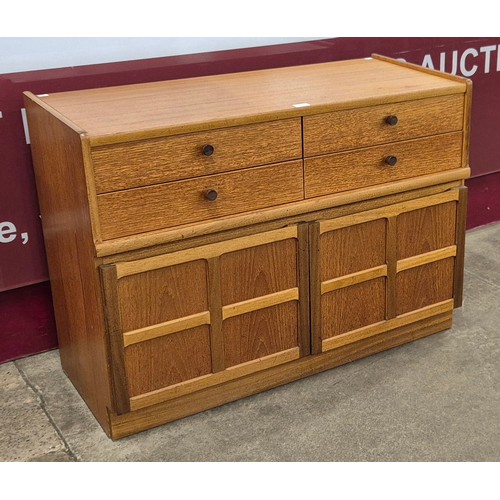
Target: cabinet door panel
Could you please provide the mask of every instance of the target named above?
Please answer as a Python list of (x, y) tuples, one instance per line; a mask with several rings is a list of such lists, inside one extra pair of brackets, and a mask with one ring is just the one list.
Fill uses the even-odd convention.
[(461, 187), (440, 193), (312, 224), (311, 235), (311, 302), (313, 353), (333, 349), (436, 314), (436, 311), (450, 310), (460, 302), (462, 265), (463, 261), (463, 233), (465, 229), (466, 189)]
[(125, 332), (183, 317), (208, 310), (208, 298), (206, 268), (206, 261), (198, 260), (169, 267), (165, 267), (127, 276), (119, 280), (118, 287), (119, 307), (122, 327)]
[(327, 340), (385, 320), (387, 307), (387, 241), (388, 223), (383, 213), (368, 214), (360, 213), (335, 219), (327, 220), (313, 225), (311, 239), (312, 288), (311, 292), (313, 352), (318, 353), (331, 348), (331, 342)]
[(386, 278), (379, 278), (373, 280), (346, 287), (324, 294), (321, 299), (321, 308), (323, 324), (323, 339), (329, 338), (338, 335), (380, 322), (385, 320), (386, 304)]
[(309, 352), (308, 297), (307, 238), (306, 226), (295, 225), (272, 231), (227, 240), (199, 247), (106, 266), (102, 268), (112, 358), (113, 384), (116, 389), (117, 413), (138, 409), (296, 359)]
[(227, 305), (289, 289), (296, 287), (298, 282), (297, 271), (297, 240), (293, 239), (284, 240), (221, 255), (220, 259), (222, 304)]
[(330, 231), (321, 235), (321, 281), (346, 275), (385, 264), (386, 258), (385, 238), (386, 224), (386, 219), (378, 219)]
[(453, 298), (454, 266), (455, 258), (448, 258), (424, 265), (415, 267), (398, 273), (396, 278), (397, 302), (397, 314), (399, 315)]
[(125, 351), (125, 363), (128, 385), (131, 397), (146, 393), (211, 373), (210, 331), (207, 325), (164, 336), (129, 346)]
[(223, 322), (224, 347), (226, 368), (232, 366), (261, 358), (276, 353), (298, 347), (298, 303), (293, 301), (262, 309), (230, 318)]
[(397, 218), (398, 250), (397, 254), (399, 259), (403, 259), (420, 254), (447, 247), (455, 244), (457, 203), (453, 201), (446, 203), (432, 206), (400, 214)]

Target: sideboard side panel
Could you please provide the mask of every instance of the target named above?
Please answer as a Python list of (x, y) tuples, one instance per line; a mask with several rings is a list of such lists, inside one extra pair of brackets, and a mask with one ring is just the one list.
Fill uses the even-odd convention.
[(72, 128), (55, 117), (36, 102), (36, 97), (26, 96), (25, 100), (32, 143), (32, 149), (44, 238), (47, 254), (62, 366), (105, 430), (109, 433), (107, 408), (112, 408), (106, 343), (104, 333), (99, 277), (94, 260), (95, 253), (85, 176), (82, 142), (85, 138), (84, 134)]

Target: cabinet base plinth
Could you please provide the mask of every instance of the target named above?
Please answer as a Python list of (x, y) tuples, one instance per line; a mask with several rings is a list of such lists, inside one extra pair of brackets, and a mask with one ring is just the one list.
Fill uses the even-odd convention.
[(110, 413), (111, 438), (115, 440), (209, 409), (295, 381), (350, 362), (451, 328), (452, 324), (452, 311), (415, 322), (320, 354), (312, 355), (231, 381), (149, 407), (121, 415)]

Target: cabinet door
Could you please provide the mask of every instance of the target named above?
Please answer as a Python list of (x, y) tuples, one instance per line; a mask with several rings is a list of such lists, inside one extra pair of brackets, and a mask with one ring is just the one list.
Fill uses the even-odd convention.
[(461, 302), (466, 203), (466, 188), (459, 188), (438, 194), (334, 219), (318, 221), (310, 227), (311, 256), (312, 351), (316, 353), (336, 348), (423, 319), (448, 312)]
[(114, 392), (117, 413), (138, 409), (296, 359), (309, 352), (308, 293), (307, 229), (305, 225), (294, 225), (281, 229), (143, 259), (101, 266), (104, 287), (111, 356)]

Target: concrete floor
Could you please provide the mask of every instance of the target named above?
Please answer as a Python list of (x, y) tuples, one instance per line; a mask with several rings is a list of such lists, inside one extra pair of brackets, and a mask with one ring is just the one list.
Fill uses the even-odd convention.
[(57, 350), (0, 365), (0, 460), (9, 462), (52, 461), (117, 462), (121, 461), (176, 462), (209, 461), (317, 461), (321, 462), (380, 461), (454, 461), (496, 462), (500, 459), (500, 222), (467, 233), (464, 307), (456, 311), (452, 329), (288, 385), (177, 421), (115, 442), (108, 439), (61, 370)]

